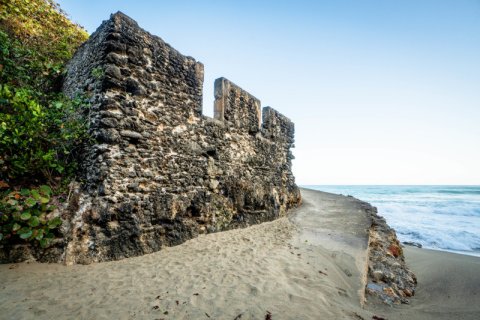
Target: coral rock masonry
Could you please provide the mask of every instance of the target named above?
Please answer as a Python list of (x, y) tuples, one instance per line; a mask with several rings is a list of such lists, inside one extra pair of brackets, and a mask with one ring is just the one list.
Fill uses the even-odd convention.
[(291, 148), (294, 142), (294, 125), (290, 120), (272, 108), (266, 107), (261, 114), (259, 100), (227, 79), (221, 78), (215, 81), (215, 119), (202, 115), (203, 65), (192, 58), (184, 56), (163, 41), (140, 28), (135, 21), (121, 13), (116, 13), (98, 29), (78, 51), (68, 65), (63, 90), (69, 97), (85, 91), (90, 97), (91, 106), (88, 116), (91, 133), (96, 143), (85, 150), (81, 164), (83, 186), (75, 198), (77, 202), (71, 215), (69, 232), (61, 258), (68, 264), (115, 260), (154, 252), (165, 246), (177, 245), (200, 234), (241, 227), (275, 219), (284, 215), (288, 209), (296, 206), (302, 201), (291, 170)]

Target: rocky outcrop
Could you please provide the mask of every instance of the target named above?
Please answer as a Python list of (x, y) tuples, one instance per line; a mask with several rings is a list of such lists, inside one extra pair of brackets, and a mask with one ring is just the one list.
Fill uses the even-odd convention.
[[(292, 149), (294, 141), (294, 124), (287, 118), (268, 106), (261, 112), (259, 100), (227, 79), (221, 78), (215, 81), (215, 115), (213, 119), (202, 115), (203, 65), (192, 58), (184, 56), (163, 41), (140, 28), (135, 21), (119, 12), (102, 24), (86, 43), (82, 45), (68, 65), (63, 87), (65, 93), (70, 96), (81, 94), (88, 96), (91, 104), (86, 115), (94, 143), (83, 150), (80, 170), (81, 184), (72, 195), (69, 206), (62, 214), (63, 220), (62, 238), (47, 259), (42, 259), (43, 255), (34, 255), (35, 259), (42, 261), (63, 261), (69, 264), (115, 260), (154, 252), (165, 246), (177, 245), (200, 234), (246, 226), (275, 219), (284, 215), (288, 209), (300, 204), (300, 194), (291, 171)], [(3, 256), (22, 260), (12, 252)]]
[(417, 282), (416, 276), (406, 265), (402, 247), (396, 236), (395, 230), (389, 227), (384, 218), (378, 215), (376, 207), (371, 207), (371, 226), (369, 231), (368, 264), (368, 270), (366, 292), (372, 296), (377, 297), (387, 304), (409, 303), (409, 300), (415, 293)]

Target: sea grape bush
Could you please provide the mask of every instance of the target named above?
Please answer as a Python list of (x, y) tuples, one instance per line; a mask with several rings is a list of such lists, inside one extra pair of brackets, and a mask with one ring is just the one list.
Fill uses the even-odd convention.
[(19, 191), (8, 191), (0, 203), (0, 242), (7, 242), (12, 243), (29, 241), (37, 243), (40, 247), (45, 248), (49, 246), (55, 237), (54, 230), (63, 223), (59, 217), (50, 217), (51, 213), (55, 208), (50, 202), (52, 194), (52, 190), (48, 185), (43, 185), (38, 188), (26, 189), (22, 189)]

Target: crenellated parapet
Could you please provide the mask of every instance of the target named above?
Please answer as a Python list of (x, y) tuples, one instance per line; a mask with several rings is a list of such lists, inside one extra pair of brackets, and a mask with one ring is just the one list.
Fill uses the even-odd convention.
[(256, 98), (232, 82), (224, 78), (215, 79), (215, 87), (214, 117), (218, 120), (227, 122), (228, 124), (252, 134), (259, 132), (261, 123), (260, 100)]
[(275, 140), (279, 140), (287, 142), (290, 146), (294, 141), (294, 123), (288, 118), (279, 112), (274, 109), (270, 107), (263, 107), (263, 113), (262, 134), (267, 138)]
[(114, 260), (159, 251), (162, 247), (179, 244), (200, 234), (240, 227), (271, 220), (285, 215), (288, 209), (300, 204), (300, 194), (291, 171), (291, 149), (293, 142), (293, 123), (278, 112), (268, 107), (263, 110), (263, 124), (260, 109), (260, 101), (225, 78), (217, 79), (215, 83), (215, 119), (204, 116), (202, 110), (203, 64), (190, 57), (184, 56), (161, 39), (140, 28), (135, 21), (119, 12), (103, 23), (80, 48), (68, 65), (63, 87), (65, 93), (70, 96), (80, 93), (89, 97), (91, 106), (85, 116), (88, 120), (90, 133), (94, 142), (83, 149), (79, 173), (82, 185), (72, 198), (70, 211), (64, 214), (64, 246), (48, 256), (47, 261), (63, 261), (69, 264)]
[(270, 107), (264, 107), (261, 113), (261, 104), (260, 100), (227, 79), (222, 77), (215, 80), (215, 87), (214, 118), (218, 120), (226, 123), (226, 125), (235, 127), (251, 134), (261, 133), (264, 138), (287, 142), (293, 145), (294, 139), (294, 123), (288, 118), (276, 110)]

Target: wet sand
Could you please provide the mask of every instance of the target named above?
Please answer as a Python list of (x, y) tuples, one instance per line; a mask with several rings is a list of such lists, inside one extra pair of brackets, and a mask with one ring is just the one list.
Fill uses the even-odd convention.
[(379, 305), (370, 309), (385, 315), (390, 319), (443, 319), (447, 320), (456, 319), (480, 319), (480, 258), (478, 257), (411, 247), (405, 247), (404, 250), (407, 261), (413, 271), (417, 276), (418, 282), (416, 294), (409, 305), (390, 307)]

